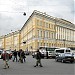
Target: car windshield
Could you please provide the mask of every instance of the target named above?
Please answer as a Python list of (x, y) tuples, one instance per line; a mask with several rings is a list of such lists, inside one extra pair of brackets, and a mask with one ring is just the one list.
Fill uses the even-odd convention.
[(1, 50), (0, 53), (2, 52)]
[[(6, 53), (11, 53), (11, 52), (7, 50)], [(4, 51), (3, 52), (4, 54)]]
[(57, 48), (47, 48), (47, 51), (53, 51)]
[(47, 49), (44, 47), (39, 47), (39, 49)]
[(56, 53), (64, 53), (64, 50), (56, 50)]
[(5, 51), (8, 53), (10, 53), (10, 51)]

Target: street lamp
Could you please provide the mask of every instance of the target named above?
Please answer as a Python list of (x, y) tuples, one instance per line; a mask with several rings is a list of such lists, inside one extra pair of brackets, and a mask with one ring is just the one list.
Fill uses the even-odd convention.
[(23, 40), (23, 44), (26, 44), (25, 40), (24, 42)]
[(26, 13), (24, 11), (23, 15), (26, 16)]
[[(23, 15), (26, 16), (26, 12), (24, 12)], [(26, 41), (23, 41), (23, 44), (26, 44)], [(23, 37), (23, 39), (24, 39), (24, 38)]]

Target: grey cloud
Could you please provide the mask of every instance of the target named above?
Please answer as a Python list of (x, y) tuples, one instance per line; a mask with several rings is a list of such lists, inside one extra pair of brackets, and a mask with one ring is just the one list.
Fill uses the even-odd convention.
[[(34, 11), (32, 10), (37, 10), (43, 12), (45, 12), (50, 15), (56, 17), (62, 18), (68, 20), (72, 22), (74, 22), (74, 17), (75, 11), (74, 7), (75, 9), (74, 1), (72, 0), (41, 0), (43, 1), (37, 0), (11, 0), (13, 4), (12, 3), (13, 7), (12, 5), (11, 8), (12, 10), (9, 12), (1, 12), (0, 16), (0, 35), (7, 34), (10, 32), (11, 32), (11, 30), (15, 31), (16, 30), (21, 29), (21, 28), (24, 24), (27, 19), (28, 19), (29, 15), (32, 15), (30, 14)], [(23, 16), (23, 12), (26, 12), (26, 16)], [(1, 11), (1, 8), (0, 10)]]

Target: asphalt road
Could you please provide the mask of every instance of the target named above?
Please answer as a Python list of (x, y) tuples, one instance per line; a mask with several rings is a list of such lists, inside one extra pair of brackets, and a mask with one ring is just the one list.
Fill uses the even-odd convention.
[(10, 68), (8, 69), (3, 69), (4, 65), (3, 61), (0, 59), (0, 75), (75, 75), (75, 63), (74, 63), (70, 64), (72, 63), (67, 63), (55, 62), (55, 60), (53, 59), (42, 59), (42, 63), (43, 67), (34, 67), (34, 66), (36, 62), (37, 61), (33, 58), (31, 57), (33, 56), (27, 56), (26, 58), (26, 62), (24, 63), (16, 62), (12, 62), (12, 60), (9, 61)]

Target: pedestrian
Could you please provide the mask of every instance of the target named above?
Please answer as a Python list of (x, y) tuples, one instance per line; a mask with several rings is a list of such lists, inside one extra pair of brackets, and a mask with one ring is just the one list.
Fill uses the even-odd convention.
[(9, 67), (8, 63), (9, 59), (9, 55), (5, 50), (2, 56), (4, 63), (4, 69), (10, 68)]
[(20, 59), (21, 48), (18, 52), (18, 57), (19, 57), (18, 61), (19, 63)]
[(21, 63), (23, 63), (23, 59), (25, 63), (25, 54), (23, 50), (22, 49), (20, 55)]
[(37, 49), (36, 59), (37, 61), (36, 60), (36, 65), (34, 67), (38, 66), (38, 63), (40, 67), (43, 67), (41, 63), (41, 52), (40, 54), (39, 49)]
[(26, 58), (25, 53), (26, 52), (22, 51), (23, 62), (26, 62)]
[(16, 48), (13, 53), (14, 58), (13, 61), (14, 62), (16, 58), (16, 63), (17, 61), (17, 53)]

